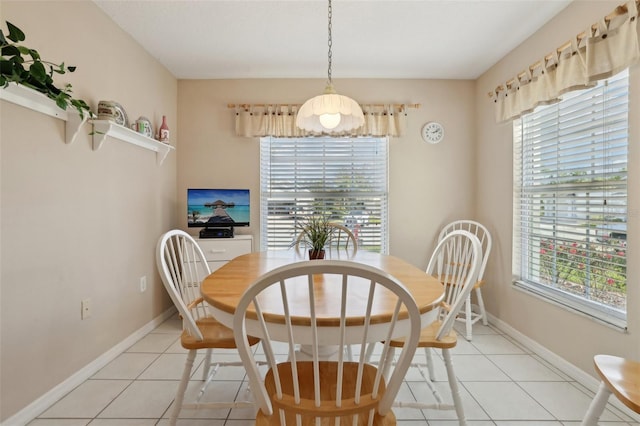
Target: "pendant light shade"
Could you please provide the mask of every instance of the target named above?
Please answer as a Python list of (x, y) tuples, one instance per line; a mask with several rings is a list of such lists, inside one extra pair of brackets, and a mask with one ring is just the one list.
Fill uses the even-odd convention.
[(297, 113), (296, 122), (296, 126), (304, 130), (320, 133), (324, 132), (333, 133), (340, 133), (345, 132), (359, 128), (364, 124), (364, 115), (358, 103), (349, 97), (337, 94), (331, 85), (328, 85), (323, 95), (316, 96), (306, 101)]
[(361, 127), (364, 123), (364, 116), (361, 108), (358, 103), (349, 97), (337, 94), (332, 84), (331, 75), (332, 54), (331, 50), (332, 44), (332, 9), (331, 0), (328, 0), (329, 37), (328, 42), (329, 49), (328, 56), (328, 80), (327, 85), (323, 94), (312, 98), (306, 101), (299, 110), (296, 117), (296, 126), (301, 129), (308, 131), (319, 133), (340, 133), (347, 132)]

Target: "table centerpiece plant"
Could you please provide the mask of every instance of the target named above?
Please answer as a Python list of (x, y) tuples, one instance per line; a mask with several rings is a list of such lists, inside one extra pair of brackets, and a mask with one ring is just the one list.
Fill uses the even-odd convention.
[(330, 222), (328, 216), (319, 214), (314, 214), (307, 217), (297, 224), (301, 234), (294, 244), (303, 245), (309, 248), (309, 259), (323, 259), (325, 254), (325, 247), (330, 243), (335, 229)]

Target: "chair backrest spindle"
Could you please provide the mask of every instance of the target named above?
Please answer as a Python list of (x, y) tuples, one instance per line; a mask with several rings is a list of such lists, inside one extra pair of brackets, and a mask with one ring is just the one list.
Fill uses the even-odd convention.
[(478, 280), (482, 280), (483, 278), (487, 263), (492, 247), (492, 240), (491, 235), (485, 226), (478, 222), (470, 220), (457, 220), (446, 225), (441, 231), (438, 238), (438, 241), (442, 240), (449, 232), (457, 230), (463, 230), (474, 234), (479, 240), (482, 250), (482, 257), (480, 270)]

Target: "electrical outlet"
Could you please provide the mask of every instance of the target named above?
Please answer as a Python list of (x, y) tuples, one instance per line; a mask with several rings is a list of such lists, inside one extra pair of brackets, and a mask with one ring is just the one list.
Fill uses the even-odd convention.
[(139, 281), (139, 286), (141, 294), (142, 293), (146, 291), (147, 287), (147, 278), (146, 276), (142, 276)]
[(91, 317), (91, 299), (89, 298), (81, 301), (81, 319), (83, 320)]

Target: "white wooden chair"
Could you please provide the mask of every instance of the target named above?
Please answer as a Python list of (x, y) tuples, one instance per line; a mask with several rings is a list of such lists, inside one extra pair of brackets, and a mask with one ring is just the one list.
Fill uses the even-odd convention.
[[(311, 260), (283, 266), (263, 276), (250, 286), (237, 305), (233, 328), (239, 351), (246, 368), (251, 388), (259, 408), (256, 418), (256, 425), (335, 425), (338, 418), (341, 425), (396, 425), (391, 406), (413, 357), (420, 332), (420, 314), (413, 298), (399, 281), (376, 268), (344, 260)], [(398, 362), (389, 380), (385, 380), (382, 370), (366, 362), (364, 354), (354, 361), (347, 361), (344, 346), (387, 340), (399, 335), (406, 336)], [(333, 278), (341, 304), (332, 304), (339, 317), (322, 313), (324, 308), (322, 293), (318, 290), (317, 281), (325, 282)], [(247, 332), (261, 337), (270, 368), (264, 378), (255, 366), (254, 356), (247, 339)], [(371, 321), (372, 306), (377, 303), (387, 303), (392, 313), (390, 321)], [(274, 345), (275, 341), (285, 342), (288, 349), (288, 360), (276, 361)], [(264, 312), (262, 308), (266, 300), (278, 300), (282, 299), (282, 312)], [(368, 296), (355, 303), (347, 296), (355, 285)], [(389, 344), (383, 347), (381, 359), (387, 366), (391, 361)], [(307, 345), (311, 360), (304, 359), (297, 349), (298, 345)], [(336, 360), (327, 361), (320, 357), (329, 348), (333, 348)], [(255, 308), (252, 312), (246, 313), (250, 306)]]
[[(206, 303), (200, 295), (200, 286), (202, 281), (210, 272), (205, 256), (193, 238), (182, 230), (173, 230), (162, 235), (158, 242), (156, 252), (157, 266), (164, 285), (178, 311), (183, 323), (183, 331), (181, 337), (181, 343), (184, 348), (189, 350), (174, 402), (174, 406), (170, 418), (170, 424), (175, 425), (181, 409), (212, 408), (231, 408), (253, 406), (252, 402), (235, 401), (206, 403), (199, 402), (219, 366), (242, 366), (242, 362), (213, 362), (212, 357), (212, 349), (235, 349), (236, 345), (232, 330), (224, 326), (211, 316)], [(183, 404), (185, 393), (190, 377), (198, 349), (206, 349), (204, 364), (203, 379), (204, 383), (194, 403)], [(260, 341), (256, 338), (248, 337), (249, 344), (254, 345)]]
[(601, 382), (597, 393), (592, 401), (580, 426), (597, 426), (598, 421), (604, 410), (612, 392), (623, 404), (636, 413), (640, 413), (640, 362), (625, 359), (620, 357), (608, 355), (596, 355), (594, 358), (594, 366), (596, 371), (601, 378)]
[[(424, 409), (455, 410), (460, 425), (466, 425), (466, 420), (452, 361), (450, 351), (457, 343), (457, 336), (453, 326), (457, 316), (477, 280), (480, 271), (482, 258), (482, 249), (479, 239), (469, 231), (456, 230), (448, 233), (438, 244), (428, 264), (427, 273), (437, 277), (444, 283), (448, 283), (445, 300), (441, 305), (438, 320), (421, 330), (418, 346), (424, 348), (427, 360), (426, 364), (416, 363), (411, 364), (418, 368), (428, 385), (436, 403), (410, 402), (396, 401), (394, 406)], [(453, 404), (445, 403), (433, 384), (434, 376), (431, 348), (441, 349), (447, 373)], [(391, 347), (397, 347), (403, 344), (402, 339), (391, 340)], [(427, 373), (423, 370), (428, 369)]]
[(449, 232), (456, 230), (464, 230), (470, 232), (478, 237), (482, 246), (482, 258), (480, 270), (477, 282), (474, 284), (474, 288), (477, 301), (477, 308), (472, 304), (471, 293), (468, 297), (465, 305), (465, 309), (459, 313), (457, 320), (465, 323), (465, 337), (468, 341), (472, 341), (472, 326), (481, 319), (484, 325), (488, 324), (487, 316), (481, 290), (485, 283), (484, 278), (484, 273), (491, 250), (492, 246), (492, 238), (486, 227), (477, 222), (469, 220), (457, 220), (446, 225), (439, 234), (438, 241), (442, 240)]
[[(331, 251), (331, 258), (334, 259), (338, 258), (345, 253), (347, 258), (351, 258), (356, 254), (358, 247), (357, 241), (354, 235), (346, 226), (336, 223), (328, 223), (333, 229), (331, 237), (326, 248), (327, 250)], [(301, 231), (295, 241), (295, 247), (298, 253), (301, 254), (309, 248), (305, 246), (304, 234)]]

